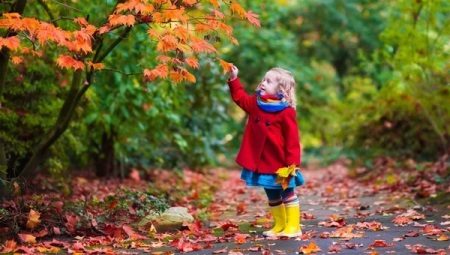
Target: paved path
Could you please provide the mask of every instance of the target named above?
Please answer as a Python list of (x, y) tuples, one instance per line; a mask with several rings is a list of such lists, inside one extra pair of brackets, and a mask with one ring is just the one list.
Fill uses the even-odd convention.
[[(248, 189), (239, 179), (239, 171), (229, 171), (229, 177), (221, 185), (210, 211), (212, 216), (209, 224), (210, 228), (221, 227), (226, 230), (221, 233), (220, 243), (214, 243), (210, 249), (192, 252), (187, 254), (299, 254), (300, 248), (314, 243), (321, 249), (313, 254), (328, 254), (332, 253), (343, 254), (414, 254), (424, 252), (441, 252), (438, 254), (450, 254), (450, 241), (439, 241), (435, 239), (446, 239), (449, 235), (449, 211), (434, 211), (430, 208), (420, 206), (403, 194), (399, 194), (389, 191), (381, 191), (374, 185), (365, 185), (348, 178), (346, 169), (338, 164), (325, 169), (305, 171), (306, 185), (297, 189), (303, 213), (302, 225), (304, 234), (301, 238), (285, 240), (266, 239), (260, 234), (271, 225), (271, 220), (267, 212), (267, 203), (263, 190), (258, 188)], [(397, 220), (411, 223), (402, 226), (393, 225), (393, 218), (404, 214)], [(421, 248), (418, 244), (426, 246)]]

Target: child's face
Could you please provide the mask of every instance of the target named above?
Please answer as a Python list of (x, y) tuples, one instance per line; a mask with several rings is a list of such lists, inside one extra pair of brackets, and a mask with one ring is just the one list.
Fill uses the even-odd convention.
[(274, 74), (271, 73), (271, 72), (267, 72), (265, 76), (260, 84), (259, 83), (258, 90), (262, 91), (261, 92), (261, 95), (276, 95), (278, 91), (278, 85), (275, 80)]

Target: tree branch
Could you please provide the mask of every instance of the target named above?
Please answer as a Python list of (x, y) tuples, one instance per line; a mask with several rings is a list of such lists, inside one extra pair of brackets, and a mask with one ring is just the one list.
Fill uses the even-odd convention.
[(55, 26), (57, 26), (56, 20), (55, 17), (52, 13), (47, 4), (42, 0), (38, 0), (38, 3), (41, 5), (48, 15), (52, 24)]
[(104, 58), (106, 58), (109, 54), (122, 40), (126, 38), (130, 31), (131, 31), (132, 27), (126, 27), (125, 29), (117, 39), (106, 49), (104, 53), (100, 55), (97, 59), (93, 59), (94, 64), (95, 63), (102, 62)]

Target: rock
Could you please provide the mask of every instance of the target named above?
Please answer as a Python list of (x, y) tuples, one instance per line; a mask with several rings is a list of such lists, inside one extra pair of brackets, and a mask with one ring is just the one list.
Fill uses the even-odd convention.
[(164, 212), (160, 215), (152, 214), (146, 216), (139, 222), (139, 226), (143, 226), (150, 227), (152, 223), (158, 232), (172, 231), (175, 230), (180, 229), (185, 222), (188, 223), (193, 222), (194, 220), (193, 216), (189, 214), (187, 208), (183, 207), (171, 207)]

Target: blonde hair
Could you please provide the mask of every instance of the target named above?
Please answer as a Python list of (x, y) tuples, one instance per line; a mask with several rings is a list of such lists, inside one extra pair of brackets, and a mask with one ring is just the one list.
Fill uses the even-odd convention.
[(288, 71), (282, 68), (276, 67), (275, 67), (266, 72), (265, 76), (266, 76), (270, 73), (272, 73), (275, 80), (278, 85), (278, 90), (284, 97), (289, 105), (295, 109), (296, 107), (296, 98), (295, 87), (296, 85), (295, 80), (292, 74)]

